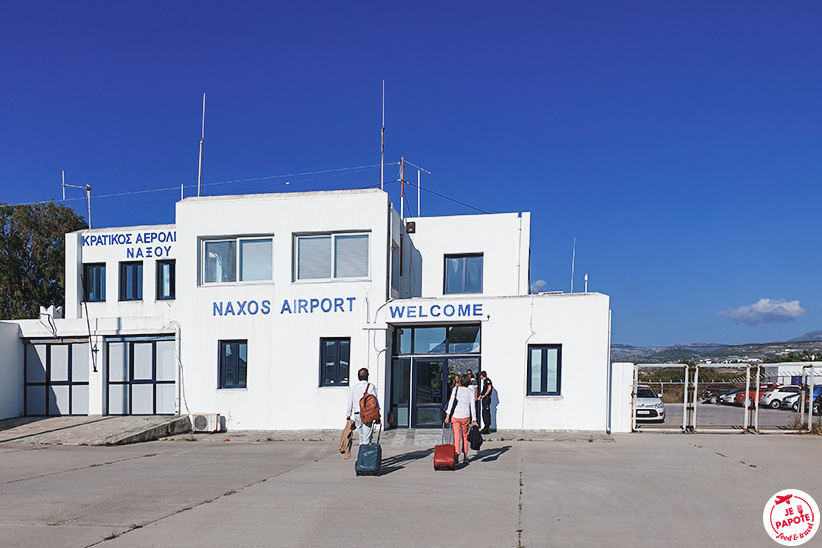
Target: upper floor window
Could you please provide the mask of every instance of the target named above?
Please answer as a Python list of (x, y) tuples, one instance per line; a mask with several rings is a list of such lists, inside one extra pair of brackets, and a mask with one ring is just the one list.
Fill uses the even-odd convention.
[(171, 300), (175, 299), (175, 268), (176, 264), (175, 260), (165, 260), (156, 262), (156, 300)]
[(369, 234), (349, 234), (340, 234), (306, 235), (295, 237), (296, 254), (295, 277), (298, 280), (317, 279), (368, 278), (369, 273)]
[(143, 265), (141, 261), (139, 262), (126, 262), (120, 263), (119, 282), (119, 301), (137, 301), (142, 300), (143, 270)]
[(528, 345), (528, 364), (527, 395), (561, 395), (561, 345)]
[(220, 283), (260, 281), (269, 281), (273, 279), (273, 238), (236, 238), (204, 241), (203, 252), (203, 266), (202, 277), (203, 283)]
[(105, 285), (106, 287), (105, 264), (100, 263), (96, 264), (83, 264), (83, 299), (87, 302), (102, 302), (106, 300)]
[(467, 293), (482, 293), (483, 287), (483, 254), (466, 254), (464, 255), (445, 255), (445, 262), (444, 289), (444, 294)]

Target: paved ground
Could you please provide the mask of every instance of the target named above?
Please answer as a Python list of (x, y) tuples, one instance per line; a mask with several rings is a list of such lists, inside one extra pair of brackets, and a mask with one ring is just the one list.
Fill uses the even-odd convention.
[[(376, 478), (355, 478), (352, 460), (344, 461), (336, 451), (336, 441), (246, 441), (221, 435), (177, 438), (135, 445), (103, 447), (0, 443), (0, 542), (6, 546), (126, 547), (165, 546), (409, 546), (533, 547), (556, 546), (778, 546), (766, 536), (761, 520), (765, 501), (780, 489), (801, 488), (822, 502), (822, 476), (813, 472), (822, 447), (822, 438), (812, 436), (732, 434), (652, 435), (613, 435), (614, 441), (536, 442), (510, 440), (490, 441), (468, 466), (454, 472), (433, 472), (430, 447), (416, 443), (384, 444), (384, 474)], [(819, 535), (808, 546), (822, 544)]]

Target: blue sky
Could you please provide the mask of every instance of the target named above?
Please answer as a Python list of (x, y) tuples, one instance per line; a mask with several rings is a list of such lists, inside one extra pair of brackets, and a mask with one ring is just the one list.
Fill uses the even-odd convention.
[[(572, 247), (576, 237), (575, 291), (589, 274), (589, 289), (611, 295), (614, 342), (651, 345), (698, 341), (732, 343), (784, 340), (822, 327), (818, 213), (822, 196), (822, 53), (819, 36), (822, 8), (818, 2), (550, 2), (512, 3), (493, 2), (449, 3), (307, 2), (4, 2), (0, 8), (0, 201), (18, 203), (61, 198), (60, 173), (65, 170), (68, 184), (92, 185), (94, 227), (171, 223), (181, 183), (188, 197), (196, 192), (202, 93), (207, 93), (205, 194), (264, 192), (362, 187), (380, 182), (377, 168), (308, 175), (279, 176), (379, 164), (382, 80), (386, 81), (386, 161), (402, 157), (429, 170), (421, 185), (488, 212), (532, 211), (531, 280), (544, 290), (569, 290)], [(422, 215), (469, 214), (472, 209), (423, 193)], [(386, 180), (397, 178), (396, 166), (388, 166)], [(396, 185), (389, 185), (395, 205), (399, 205)], [(85, 214), (83, 201), (67, 202)], [(102, 197), (165, 188), (174, 190)], [(416, 212), (414, 192), (408, 204)]]

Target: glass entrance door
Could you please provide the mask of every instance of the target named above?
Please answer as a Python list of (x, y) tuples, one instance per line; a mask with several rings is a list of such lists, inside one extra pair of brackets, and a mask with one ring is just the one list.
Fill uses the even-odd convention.
[(443, 419), (443, 408), (446, 391), (446, 360), (423, 360), (414, 359), (414, 367), (415, 371), (414, 378), (415, 383), (414, 392), (415, 397), (414, 414), (414, 427), (440, 427)]

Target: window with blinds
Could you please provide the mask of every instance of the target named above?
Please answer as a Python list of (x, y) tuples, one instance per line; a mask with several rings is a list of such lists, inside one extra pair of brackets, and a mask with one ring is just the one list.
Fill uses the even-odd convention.
[(300, 280), (369, 278), (369, 234), (323, 234), (296, 236), (295, 241), (297, 263), (295, 269), (295, 279)]
[(261, 238), (237, 238), (203, 241), (202, 279), (204, 284), (221, 283), (273, 281), (273, 238), (269, 237)]

